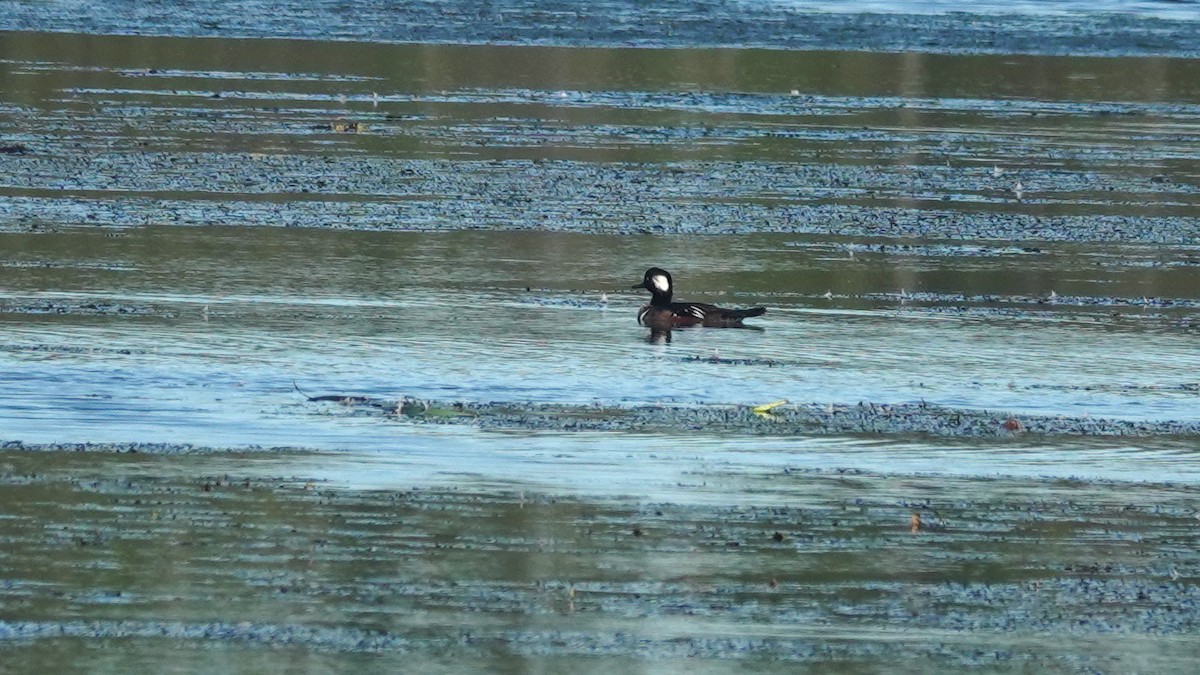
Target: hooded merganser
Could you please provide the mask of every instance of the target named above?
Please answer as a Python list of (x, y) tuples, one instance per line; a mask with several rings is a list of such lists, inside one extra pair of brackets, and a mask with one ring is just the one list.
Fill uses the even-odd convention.
[(672, 302), (673, 284), (671, 275), (663, 269), (655, 267), (647, 270), (642, 283), (631, 287), (646, 289), (651, 292), (652, 296), (649, 304), (641, 308), (638, 315), (639, 324), (658, 330), (668, 330), (675, 327), (695, 326), (736, 328), (743, 327), (742, 319), (764, 314), (767, 310), (762, 307), (746, 309), (726, 309), (703, 303)]

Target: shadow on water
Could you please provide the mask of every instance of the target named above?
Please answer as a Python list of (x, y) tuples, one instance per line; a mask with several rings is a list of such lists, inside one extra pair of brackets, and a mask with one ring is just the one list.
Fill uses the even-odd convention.
[[(672, 340), (672, 332), (679, 329), (665, 328), (658, 328), (650, 327), (645, 339), (649, 344), (656, 345), (662, 345), (669, 344)], [(742, 326), (731, 327), (732, 329), (764, 332), (766, 329), (759, 326), (752, 326), (744, 325)], [(692, 328), (685, 328), (681, 330), (693, 330)], [(703, 328), (695, 328), (694, 330), (703, 330)]]

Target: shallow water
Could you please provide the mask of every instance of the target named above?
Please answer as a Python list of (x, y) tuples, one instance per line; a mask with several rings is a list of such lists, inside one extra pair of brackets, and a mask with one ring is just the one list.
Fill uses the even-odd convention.
[[(148, 441), (380, 450), (404, 441), (411, 428), (308, 402), (297, 392), (475, 402), (601, 404), (920, 403), (1006, 414), (1195, 422), (1200, 253), (1196, 248), (1200, 102), (1194, 61), (715, 50), (636, 50), (222, 41), (215, 51), (199, 40), (9, 33), (0, 126), (13, 150), (0, 157), (1, 376), (10, 395), (0, 400), (0, 436), (33, 442)], [(651, 345), (632, 319), (644, 297), (628, 289), (652, 263), (676, 272), (680, 298), (770, 307), (754, 331), (677, 331), (669, 345)], [(875, 456), (866, 468), (884, 469), (914, 452), (908, 445)], [(970, 472), (1004, 471), (1013, 459), (1001, 452)], [(1118, 452), (1097, 476), (1129, 471)], [(490, 447), (488, 434), (466, 434), (460, 442)], [(1069, 464), (1047, 472), (1075, 474), (1086, 468)]]
[[(985, 248), (995, 254), (962, 256), (982, 248), (957, 245), (909, 255), (866, 249), (850, 258), (851, 242), (780, 234), (698, 239), (515, 232), (392, 233), (278, 229), (152, 227), (109, 236), (100, 230), (0, 235), (7, 244), (4, 342), (0, 345), (7, 396), (0, 407), (6, 436), (41, 442), (114, 441), (179, 441), (208, 445), (283, 445), (330, 448), (386, 448), (403, 430), (305, 402), (292, 383), (307, 393), (489, 402), (633, 405), (651, 403), (755, 404), (781, 399), (820, 404), (916, 403), (1021, 414), (1195, 421), (1194, 321), (1200, 266), (1168, 267), (1157, 249), (1151, 266), (1127, 264), (1150, 250), (1099, 245), (1041, 245), (1036, 252)], [(753, 321), (758, 330), (678, 330), (669, 344), (651, 344), (634, 317), (644, 297), (626, 288), (651, 261), (675, 268), (686, 297), (732, 305), (767, 305), (769, 314)], [(1007, 273), (1017, 263), (1026, 275)], [(1098, 266), (1107, 257), (1122, 263)]]
[[(644, 493), (633, 499), (588, 489), (551, 494), (529, 489), (528, 476), (507, 489), (461, 477), (451, 486), (403, 486), (370, 479), (379, 464), (359, 463), (351, 485), (288, 477), (301, 461), (305, 472), (340, 474), (340, 456), (279, 453), (174, 455), (37, 452), (7, 454), (1, 467), (6, 518), (0, 519), (0, 563), (8, 570), (0, 605), (0, 631), (8, 667), (29, 672), (52, 653), (59, 666), (118, 672), (132, 663), (168, 663), (171, 670), (204, 671), (228, 658), (240, 667), (318, 671), (361, 662), (421, 669), (598, 670), (616, 664), (650, 672), (728, 669), (731, 665), (776, 672), (782, 664), (876, 671), (899, 659), (947, 673), (969, 664), (994, 669), (1172, 669), (1195, 659), (1198, 602), (1194, 492), (1180, 486), (1074, 481), (988, 480), (791, 468), (752, 476), (741, 461), (732, 466), (692, 460), (685, 501)], [(919, 532), (910, 531), (912, 513), (922, 518)], [(577, 475), (582, 467), (567, 463), (561, 473)]]
[[(49, 652), (118, 672), (135, 659), (168, 665), (177, 646), (267, 670), (282, 653), (303, 669), (338, 668), (398, 652), (429, 669), (665, 670), (802, 663), (877, 670), (909, 657), (928, 667), (1165, 669), (1193, 662), (1197, 566), (1193, 543), (1200, 456), (1194, 432), (1107, 437), (1001, 430), (1001, 420), (1112, 420), (1196, 426), (1200, 335), (1200, 70), (1193, 59), (697, 49), (483, 46), (0, 33), (0, 411), (0, 541), (0, 636), (20, 670), (32, 670)], [(784, 433), (768, 426), (572, 432), (435, 423), (303, 394), (531, 406), (535, 404), (735, 408), (775, 401), (883, 411), (871, 433)], [(651, 264), (673, 271), (681, 298), (770, 309), (749, 330), (680, 330), (656, 344), (633, 319), (645, 296), (629, 289)], [(902, 428), (885, 410), (906, 404), (996, 413), (994, 433), (963, 438)], [(82, 454), (55, 444), (112, 443)], [(308, 448), (225, 454), (247, 446)]]

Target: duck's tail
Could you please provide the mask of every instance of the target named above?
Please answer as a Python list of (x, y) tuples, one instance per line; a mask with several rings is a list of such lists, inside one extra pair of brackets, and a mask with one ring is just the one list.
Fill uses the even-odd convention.
[(766, 312), (766, 307), (753, 307), (755, 308), (741, 309), (736, 309), (726, 310), (724, 314), (725, 318), (732, 319), (741, 319), (759, 316)]

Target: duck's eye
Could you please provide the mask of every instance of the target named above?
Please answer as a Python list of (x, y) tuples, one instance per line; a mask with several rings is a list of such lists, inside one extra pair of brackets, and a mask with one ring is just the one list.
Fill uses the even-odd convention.
[(653, 275), (651, 278), (651, 283), (654, 287), (656, 289), (661, 292), (665, 292), (669, 290), (670, 286), (669, 282), (665, 276), (661, 275)]

